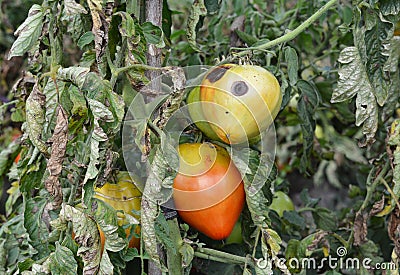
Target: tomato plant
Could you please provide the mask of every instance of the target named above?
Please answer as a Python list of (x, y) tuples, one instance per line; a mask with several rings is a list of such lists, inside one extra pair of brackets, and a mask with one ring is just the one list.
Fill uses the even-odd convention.
[(180, 161), (179, 171), (174, 181), (173, 187), (174, 191), (173, 196), (175, 204), (182, 219), (190, 225), (211, 238), (218, 240), (228, 237), (234, 227), (236, 222), (239, 217), (244, 205), (245, 197), (242, 179), (239, 172), (224, 149), (210, 143), (199, 143), (189, 144), (187, 143), (179, 145), (178, 150)]
[[(385, 263), (387, 273), (399, 271), (400, 245), (400, 115), (400, 39), (399, 34), (400, 0), (314, 1), (290, 0), (265, 1), (257, 0), (183, 0), (78, 1), (74, 0), (16, 0), (0, 3), (0, 274), (190, 274), (286, 274), (290, 272), (335, 274), (344, 273), (366, 273)], [(329, 258), (352, 259), (371, 263), (370, 267), (329, 266), (325, 259)], [(288, 268), (281, 261), (304, 260), (317, 263), (318, 269)], [(115, 171), (129, 171), (140, 191), (133, 190), (131, 180)], [(296, 206), (283, 194), (272, 190), (287, 190)], [(337, 255), (345, 250), (346, 258)], [(13, 140), (15, 132), (22, 137)], [(127, 197), (137, 197), (132, 203)]]

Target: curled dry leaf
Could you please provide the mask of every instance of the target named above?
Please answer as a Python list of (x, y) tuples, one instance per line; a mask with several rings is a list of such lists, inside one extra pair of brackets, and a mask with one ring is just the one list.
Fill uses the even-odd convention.
[(388, 226), (388, 233), (390, 238), (394, 243), (395, 247), (395, 251), (398, 257), (400, 256), (400, 212), (399, 208), (396, 207), (396, 208), (391, 214)]
[(50, 175), (45, 182), (45, 187), (47, 191), (51, 194), (54, 200), (51, 205), (50, 209), (56, 209), (61, 205), (63, 198), (61, 185), (58, 178), (62, 170), (62, 164), (65, 156), (67, 141), (68, 143), (68, 119), (67, 115), (62, 106), (58, 106), (57, 111), (57, 119), (55, 129), (52, 137), (47, 141), (52, 143), (51, 151), (51, 155), (49, 160), (47, 164), (47, 169)]
[(108, 43), (108, 32), (110, 23), (107, 19), (106, 15), (102, 8), (102, 2), (98, 0), (89, 0), (88, 2), (92, 18), (93, 25), (92, 30), (95, 37), (95, 41), (96, 59), (98, 63), (101, 63), (101, 58), (105, 51), (106, 47)]
[(167, 70), (167, 74), (171, 76), (173, 84), (173, 90), (167, 99), (160, 108), (159, 112), (159, 116), (155, 119), (154, 124), (161, 129), (164, 127), (170, 117), (178, 110), (183, 99), (185, 89), (186, 78), (185, 74), (182, 68), (174, 67)]
[(374, 216), (381, 212), (384, 209), (385, 205), (385, 199), (384, 195), (383, 195), (381, 200), (378, 201), (374, 203), (374, 204), (372, 208), (370, 211), (369, 215), (372, 216)]
[(357, 212), (354, 223), (354, 244), (355, 246), (359, 246), (363, 244), (367, 241), (367, 221), (369, 216), (368, 213), (358, 212)]

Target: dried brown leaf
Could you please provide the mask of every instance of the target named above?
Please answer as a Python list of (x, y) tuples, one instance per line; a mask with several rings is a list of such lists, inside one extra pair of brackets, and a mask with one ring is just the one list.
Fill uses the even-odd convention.
[(47, 164), (47, 169), (49, 173), (49, 177), (45, 180), (45, 187), (47, 191), (51, 194), (54, 200), (51, 205), (50, 209), (57, 209), (61, 205), (63, 198), (61, 185), (58, 178), (61, 173), (62, 169), (62, 165), (65, 155), (66, 147), (68, 140), (68, 118), (66, 113), (62, 107), (58, 105), (57, 112), (57, 119), (55, 129), (52, 137), (47, 141), (52, 143), (51, 152), (50, 158)]
[(320, 243), (325, 247), (328, 247), (329, 249), (329, 243), (325, 237), (328, 235), (328, 232), (322, 231), (318, 231), (320, 232), (315, 233), (315, 235), (314, 239), (311, 244), (307, 247), (307, 250), (312, 251), (316, 249)]
[(372, 216), (374, 216), (379, 213), (384, 209), (385, 205), (385, 198), (386, 197), (382, 196), (382, 199), (374, 203), (374, 204), (371, 210), (370, 211), (369, 215)]
[(390, 238), (394, 243), (395, 247), (395, 251), (398, 257), (400, 256), (400, 212), (399, 208), (395, 207), (397, 208), (392, 212), (389, 220), (388, 229), (388, 233)]
[(367, 221), (369, 216), (368, 213), (357, 212), (356, 215), (354, 223), (354, 244), (355, 246), (359, 246), (363, 244), (367, 241)]
[[(95, 37), (94, 40), (95, 41), (96, 59), (98, 63), (101, 63), (101, 59), (105, 51), (106, 47), (108, 43), (108, 32), (110, 24), (110, 19), (103, 10), (102, 6), (102, 2), (98, 0), (89, 0), (88, 2), (92, 18), (93, 25), (92, 27), (92, 31)], [(110, 8), (107, 4), (106, 10), (110, 10)]]

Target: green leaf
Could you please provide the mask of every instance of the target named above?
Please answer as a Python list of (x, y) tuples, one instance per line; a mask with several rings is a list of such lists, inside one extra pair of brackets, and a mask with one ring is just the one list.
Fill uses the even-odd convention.
[(185, 242), (184, 242), (182, 246), (179, 248), (179, 252), (182, 256), (182, 263), (183, 267), (188, 267), (191, 263), (194, 257), (194, 250), (192, 246)]
[(164, 47), (165, 45), (163, 41), (163, 33), (160, 27), (159, 27), (155, 25), (150, 22), (144, 22), (141, 27), (143, 32), (143, 34), (147, 42), (148, 43), (157, 45), (160, 48)]
[(102, 255), (101, 261), (100, 262), (99, 275), (105, 275), (114, 274), (114, 268), (113, 264), (112, 264), (107, 251), (104, 251)]
[(162, 30), (168, 39), (170, 39), (171, 34), (172, 22), (172, 12), (169, 7), (168, 1), (163, 1), (162, 16)]
[(381, 0), (380, 2), (379, 0), (381, 12), (384, 16), (391, 15), (399, 15), (400, 11), (400, 3), (399, 1), (387, 0)]
[(317, 228), (327, 231), (335, 231), (337, 228), (337, 218), (336, 214), (332, 212), (328, 209), (320, 207), (317, 207), (312, 213), (315, 222), (317, 226)]
[(207, 10), (208, 14), (214, 14), (218, 12), (219, 8), (219, 1), (211, 0), (204, 0), (204, 3)]
[(32, 245), (38, 252), (35, 259), (40, 259), (45, 257), (49, 255), (50, 253), (49, 243), (42, 241), (47, 239), (49, 235), (49, 232), (42, 218), (43, 213), (45, 206), (47, 202), (46, 199), (39, 197), (28, 199), (25, 196), (24, 201), (24, 225), (29, 235)]
[(204, 3), (204, 0), (195, 0), (191, 7), (189, 15), (187, 22), (187, 28), (186, 30), (188, 42), (192, 49), (196, 51), (200, 51), (200, 50), (197, 45), (196, 40), (197, 35), (196, 32), (196, 27), (199, 21), (201, 16), (205, 16), (207, 13), (207, 9)]
[(79, 39), (77, 43), (78, 47), (83, 50), (84, 46), (88, 45), (94, 41), (94, 35), (91, 31), (87, 31), (89, 32), (84, 33)]
[(283, 218), (289, 223), (303, 230), (306, 226), (306, 222), (305, 219), (296, 212), (294, 211), (284, 211), (283, 214)]
[(19, 143), (15, 141), (12, 141), (7, 147), (7, 148), (1, 150), (0, 155), (0, 176), (1, 176), (8, 170), (10, 162), (10, 158), (11, 160), (13, 159), (11, 156), (15, 155), (19, 148)]
[(50, 261), (50, 265), (51, 273), (55, 275), (57, 274), (68, 275), (72, 275), (77, 274), (77, 271), (78, 265), (71, 250), (59, 244), (59, 242), (55, 242), (56, 248), (55, 252), (51, 254)]
[(43, 22), (44, 14), (42, 7), (36, 4), (34, 4), (29, 11), (28, 16), (25, 21), (21, 24), (15, 32), (15, 35), (18, 36), (17, 40), (13, 44), (8, 55), (8, 59), (10, 59), (14, 56), (21, 56), (33, 47), (36, 43), (41, 34), (43, 26)]
[(167, 221), (162, 213), (160, 213), (156, 219), (155, 222), (155, 229), (156, 235), (159, 241), (160, 242), (165, 246), (167, 250), (169, 250), (175, 255), (177, 254), (178, 248), (170, 237), (171, 232), (170, 231), (169, 225)]
[(298, 102), (297, 108), (299, 117), (301, 121), (300, 125), (302, 130), (303, 138), (303, 153), (301, 159), (300, 171), (304, 173), (310, 166), (310, 157), (313, 146), (314, 134), (316, 124), (314, 116), (315, 111), (319, 104), (320, 98), (318, 91), (315, 87), (308, 82), (303, 80), (297, 82), (297, 86), (301, 93), (301, 96)]
[(267, 206), (270, 201), (264, 194), (264, 190), (268, 190), (275, 179), (277, 175), (277, 167), (271, 163), (268, 156), (260, 154), (256, 151), (251, 149), (245, 149), (231, 155), (232, 160), (242, 175), (244, 180), (246, 196), (246, 201), (254, 223), (261, 226), (268, 215), (268, 208)]
[(285, 56), (285, 60), (287, 64), (287, 72), (289, 80), (291, 86), (295, 86), (297, 82), (298, 76), (298, 72), (299, 66), (298, 61), (298, 57), (297, 53), (295, 49), (291, 47), (286, 47), (284, 52)]
[(118, 226), (109, 224), (107, 224), (102, 220), (98, 220), (98, 223), (105, 236), (105, 249), (106, 249), (113, 252), (118, 252), (125, 248), (127, 245), (127, 241), (122, 238), (118, 236)]
[[(61, 81), (57, 81), (57, 87), (53, 80), (49, 79), (46, 84), (46, 85), (43, 90), (43, 94), (44, 94), (46, 99), (45, 108), (45, 116), (46, 122), (44, 126), (44, 131), (50, 134), (50, 130), (54, 129), (55, 124), (56, 114), (57, 114), (56, 109), (58, 101), (57, 97), (63, 92), (65, 85), (65, 83)], [(49, 138), (51, 137), (46, 135), (45, 138)]]
[(119, 27), (119, 31), (122, 36), (125, 37), (130, 38), (134, 36), (136, 31), (135, 24), (135, 23), (133, 19), (129, 13), (124, 12), (120, 11), (121, 12), (114, 13), (114, 15), (119, 15), (121, 18), (121, 23)]
[(361, 59), (358, 49), (355, 47), (347, 47), (341, 52), (338, 60), (342, 65), (339, 71), (338, 87), (333, 92), (331, 101), (332, 103), (341, 102), (350, 99), (356, 95), (356, 125), (359, 126), (363, 123), (363, 132), (366, 136), (366, 142), (370, 143), (374, 141), (374, 137), (378, 126), (378, 107), (374, 95), (374, 88), (367, 74), (367, 69)]
[(250, 46), (253, 46), (259, 39), (249, 34), (238, 29), (235, 30), (235, 31), (239, 38), (244, 42)]

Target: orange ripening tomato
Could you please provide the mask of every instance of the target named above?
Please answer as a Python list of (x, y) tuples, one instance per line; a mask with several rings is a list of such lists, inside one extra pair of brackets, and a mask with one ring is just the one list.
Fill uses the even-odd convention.
[[(120, 227), (128, 223), (126, 215), (130, 215), (139, 220), (139, 216), (132, 213), (132, 210), (137, 210), (137, 211), (141, 209), (141, 200), (142, 194), (136, 186), (130, 177), (128, 172), (124, 171), (120, 171), (117, 175), (117, 183), (107, 183), (100, 188), (95, 188), (95, 193), (94, 197), (105, 202), (111, 206), (116, 210), (122, 210), (126, 213), (123, 215), (118, 215), (118, 223)], [(129, 247), (134, 247), (138, 248), (140, 244), (140, 239), (133, 236), (130, 241)], [(104, 234), (100, 229), (100, 234), (102, 246), (102, 250), (104, 248), (105, 238)], [(135, 230), (135, 234), (140, 234), (140, 227), (136, 225)], [(125, 231), (127, 236), (131, 235), (130, 234), (130, 227)]]
[(176, 208), (181, 218), (188, 224), (209, 237), (216, 240), (222, 240), (229, 236), (244, 207), (245, 199), (244, 185), (242, 181), (241, 174), (231, 160), (228, 153), (222, 148), (210, 143), (179, 144), (178, 150), (180, 161), (179, 172), (174, 180), (173, 189), (173, 197)]

